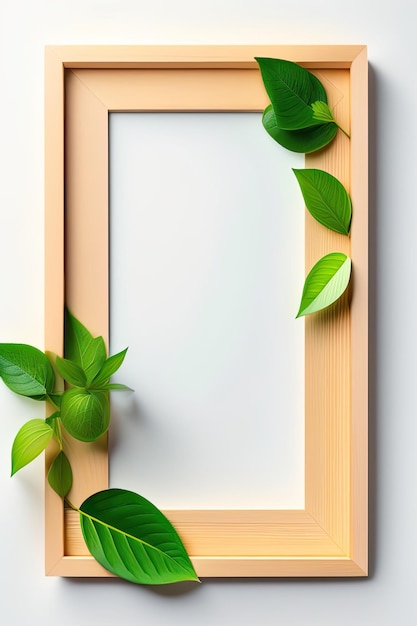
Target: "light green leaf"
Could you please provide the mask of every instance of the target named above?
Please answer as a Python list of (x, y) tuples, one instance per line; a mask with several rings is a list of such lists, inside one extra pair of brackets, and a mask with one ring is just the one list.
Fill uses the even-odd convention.
[(316, 169), (293, 169), (299, 183), (307, 209), (316, 220), (326, 227), (334, 231), (345, 235), (349, 235), (352, 211), (350, 198), (346, 190), (339, 180), (330, 174), (322, 170)]
[(52, 463), (48, 473), (48, 483), (52, 488), (61, 498), (65, 498), (72, 486), (73, 476), (71, 466), (68, 459), (63, 451), (60, 451), (59, 453)]
[(297, 317), (307, 315), (318, 311), (327, 307), (333, 303), (343, 294), (347, 287), (350, 279), (351, 269), (351, 259), (342, 253), (336, 252), (327, 255), (318, 261), (311, 270), (306, 279), (299, 309)]
[(264, 58), (255, 58), (259, 65), (265, 88), (276, 116), (277, 126), (283, 130), (298, 130), (307, 128), (322, 123), (313, 117), (313, 110), (311, 106), (312, 102), (321, 101), (327, 104), (327, 96), (324, 88), (318, 79), (311, 73), (297, 64), (287, 60)]
[(313, 111), (313, 119), (314, 119), (320, 122), (331, 123), (335, 123), (340, 130), (349, 138), (349, 134), (338, 124), (334, 118), (332, 113), (327, 103), (320, 101), (316, 101), (318, 102), (313, 102), (311, 106)]
[(134, 583), (158, 585), (188, 580), (199, 581), (181, 540), (173, 526), (163, 514), (150, 502), (136, 493), (120, 489), (109, 489), (95, 494), (87, 499), (80, 507), (80, 522), (84, 538), (88, 548), (95, 559), (109, 571), (118, 576)]
[(12, 448), (12, 476), (23, 467), (35, 459), (47, 446), (53, 435), (53, 429), (42, 419), (33, 419), (23, 425), (16, 435)]
[(45, 400), (47, 394), (52, 391), (54, 384), (54, 374), (52, 366), (45, 354), (36, 348), (26, 344), (18, 344), (4, 343), (0, 345), (0, 376), (5, 384), (15, 393), (37, 400)]
[(93, 380), (91, 384), (91, 388), (100, 388), (104, 385), (107, 384), (111, 376), (119, 369), (123, 362), (127, 351), (127, 347), (126, 349), (114, 355), (107, 358), (99, 372)]
[(61, 420), (66, 430), (75, 438), (81, 441), (90, 442), (96, 440), (107, 431), (109, 425), (110, 413), (108, 394), (103, 391), (84, 390), (75, 388), (64, 392), (61, 405)]
[(274, 111), (272, 105), (268, 105), (263, 114), (262, 122), (265, 129), (272, 138), (283, 147), (291, 151), (299, 153), (310, 153), (319, 150), (331, 142), (337, 133), (338, 128), (336, 124), (329, 123), (311, 127), (306, 129), (290, 131), (278, 128)]
[(83, 369), (73, 361), (67, 359), (63, 359), (58, 356), (57, 355), (55, 364), (58, 372), (68, 383), (74, 386), (81, 387), (85, 387), (87, 383), (87, 378), (85, 373)]
[(99, 337), (94, 338), (84, 325), (66, 309), (65, 326), (65, 358), (71, 360), (83, 369), (87, 378), (87, 385), (96, 376), (102, 367), (106, 359), (106, 350), (103, 338)]
[(323, 122), (335, 122), (334, 118), (330, 109), (327, 103), (322, 101), (317, 101), (310, 104), (313, 111), (313, 119)]

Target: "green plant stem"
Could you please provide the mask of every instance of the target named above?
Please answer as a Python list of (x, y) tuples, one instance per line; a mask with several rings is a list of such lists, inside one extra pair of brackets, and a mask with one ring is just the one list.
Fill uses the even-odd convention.
[(337, 126), (345, 136), (349, 139), (350, 139), (350, 135), (336, 122), (335, 122)]
[(61, 426), (61, 422), (60, 418), (56, 418), (55, 423), (56, 421), (56, 428), (55, 430), (58, 442), (60, 447), (60, 451), (64, 450), (63, 449), (62, 430)]
[(80, 511), (76, 506), (72, 504), (68, 498), (65, 498), (64, 501), (68, 506), (68, 507), (77, 512), (80, 513)]

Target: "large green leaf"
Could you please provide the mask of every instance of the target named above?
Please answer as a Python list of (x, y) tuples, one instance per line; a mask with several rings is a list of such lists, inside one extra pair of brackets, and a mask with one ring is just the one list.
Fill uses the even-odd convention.
[(197, 576), (179, 536), (167, 518), (150, 502), (136, 493), (120, 489), (109, 489), (95, 494), (87, 499), (80, 507), (80, 522), (84, 538), (88, 548), (95, 559), (109, 571), (118, 576), (135, 583), (152, 585), (171, 583), (187, 580), (198, 580)]
[(14, 440), (12, 448), (12, 470), (11, 474), (13, 475), (23, 467), (32, 461), (45, 449), (53, 435), (53, 429), (42, 419), (33, 419), (23, 425), (18, 432)]
[(101, 369), (106, 359), (106, 350), (103, 338), (99, 337), (94, 338), (85, 326), (66, 309), (65, 324), (65, 357), (78, 365), (84, 370), (88, 384), (96, 376)]
[(52, 488), (61, 498), (65, 498), (71, 488), (73, 478), (71, 466), (67, 457), (63, 451), (61, 450), (50, 466), (48, 474), (48, 483)]
[(335, 123), (326, 123), (301, 130), (284, 130), (278, 127), (274, 111), (272, 105), (268, 105), (263, 114), (262, 122), (265, 129), (272, 138), (283, 147), (291, 151), (299, 153), (309, 153), (314, 152), (322, 148), (331, 142), (334, 138), (337, 132), (338, 128)]
[(53, 391), (54, 384), (54, 374), (52, 366), (46, 355), (35, 347), (25, 344), (4, 343), (0, 345), (0, 376), (5, 384), (15, 393), (38, 400), (44, 400), (47, 394)]
[(73, 388), (64, 392), (61, 404), (61, 420), (66, 430), (75, 438), (82, 441), (89, 442), (94, 441), (107, 431), (109, 425), (110, 415), (109, 401), (107, 392)]
[(311, 270), (306, 279), (299, 309), (297, 317), (307, 315), (318, 311), (327, 307), (333, 303), (343, 294), (347, 287), (350, 279), (351, 269), (351, 259), (342, 253), (336, 252), (327, 255), (318, 261)]
[(265, 88), (275, 113), (278, 127), (283, 130), (299, 130), (323, 123), (314, 117), (313, 110), (311, 106), (313, 102), (321, 101), (327, 104), (327, 97), (324, 87), (316, 77), (307, 70), (297, 64), (287, 60), (267, 58), (255, 58), (259, 65)]
[(111, 376), (119, 369), (123, 362), (127, 351), (127, 347), (126, 349), (118, 353), (107, 358), (99, 372), (93, 380), (91, 384), (92, 388), (100, 388), (104, 385), (108, 383)]
[(299, 183), (304, 199), (307, 208), (311, 214), (319, 223), (332, 230), (341, 234), (348, 235), (350, 228), (352, 210), (350, 197), (346, 190), (340, 181), (330, 174), (322, 170), (316, 169), (293, 169)]

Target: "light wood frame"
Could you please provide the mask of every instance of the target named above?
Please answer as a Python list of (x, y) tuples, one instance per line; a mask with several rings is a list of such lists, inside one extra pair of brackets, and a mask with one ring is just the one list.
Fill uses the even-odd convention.
[[(46, 349), (62, 354), (64, 301), (92, 332), (108, 338), (108, 111), (217, 111), (261, 111), (268, 103), (254, 56), (267, 56), (292, 60), (317, 73), (326, 86), (330, 104), (342, 126), (350, 131), (350, 141), (341, 132), (327, 148), (306, 157), (306, 167), (319, 167), (336, 175), (350, 191), (353, 207), (351, 236), (347, 238), (322, 228), (306, 212), (305, 239), (306, 271), (325, 253), (337, 250), (350, 253), (354, 265), (351, 293), (326, 311), (305, 320), (305, 510), (253, 511), (165, 511), (181, 535), (200, 577), (317, 576), (365, 576), (367, 572), (367, 369), (368, 298), (367, 239), (367, 57), (366, 46), (251, 46), (143, 47), (47, 47), (45, 72), (46, 234)], [(62, 500), (46, 485), (46, 574), (62, 576), (111, 576), (87, 552), (74, 511), (64, 510)], [(107, 437), (90, 445), (67, 439), (66, 444), (74, 472), (74, 486), (70, 495), (75, 504), (108, 485)], [(90, 246), (94, 232), (94, 251)], [(52, 459), (48, 451), (46, 464)]]

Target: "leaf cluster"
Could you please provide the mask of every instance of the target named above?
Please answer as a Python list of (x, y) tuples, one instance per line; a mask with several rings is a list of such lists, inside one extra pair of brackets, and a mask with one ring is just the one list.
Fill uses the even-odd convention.
[(260, 69), (264, 85), (270, 101), (263, 114), (263, 126), (272, 138), (285, 148), (289, 150), (301, 153), (309, 153), (321, 149), (333, 140), (338, 130), (338, 125), (328, 105), (326, 92), (320, 81), (310, 72), (297, 64), (287, 60), (256, 57)]
[[(258, 63), (265, 88), (271, 102), (263, 113), (263, 126), (271, 137), (285, 148), (297, 152), (309, 153), (323, 148), (333, 140), (339, 127), (328, 105), (326, 91), (317, 77), (297, 64), (287, 60), (266, 58), (256, 58)], [(349, 235), (352, 215), (351, 201), (348, 193), (342, 184), (331, 174), (319, 169), (293, 170), (298, 182), (307, 208), (313, 218), (325, 227), (343, 235)], [(351, 269), (351, 259), (341, 252), (335, 252), (327, 255), (318, 261), (311, 270), (306, 279), (297, 317), (317, 312), (329, 306), (339, 299), (346, 289), (350, 279)]]
[[(129, 389), (123, 385), (110, 384), (110, 378), (120, 367), (126, 354), (126, 350), (108, 358), (103, 337), (94, 337), (70, 312), (66, 310), (65, 325), (65, 359), (56, 355), (55, 362), (56, 372), (68, 383), (64, 392), (55, 392), (55, 373), (51, 357), (30, 345), (13, 343), (0, 345), (0, 376), (5, 384), (15, 393), (38, 401), (47, 400), (56, 408), (55, 412), (45, 420), (39, 418), (31, 420), (22, 426), (15, 438), (12, 449), (12, 475), (36, 458), (46, 447), (53, 436), (58, 442), (62, 453), (61, 423), (74, 438), (84, 442), (97, 440), (108, 430), (110, 416), (109, 397), (108, 392), (112, 389)], [(51, 471), (62, 474), (66, 467), (61, 455), (57, 462), (57, 467), (52, 466)]]
[(0, 344), (0, 377), (13, 392), (37, 400), (47, 400), (57, 408), (47, 419), (35, 418), (24, 424), (17, 433), (12, 448), (12, 475), (36, 458), (54, 438), (58, 443), (59, 450), (48, 470), (48, 481), (51, 488), (79, 514), (82, 533), (92, 556), (112, 573), (129, 581), (142, 584), (164, 584), (187, 580), (199, 580), (179, 535), (165, 516), (150, 502), (138, 494), (122, 489), (108, 489), (92, 495), (77, 508), (67, 498), (72, 486), (73, 478), (70, 462), (63, 449), (61, 425), (76, 439), (86, 442), (94, 441), (103, 435), (109, 426), (109, 390), (129, 390), (125, 385), (110, 383), (110, 379), (123, 363), (127, 349), (108, 357), (103, 338), (93, 336), (79, 320), (66, 310), (65, 319), (65, 358), (55, 357), (55, 370), (67, 382), (64, 392), (55, 392), (55, 373), (50, 358), (38, 349), (25, 344)]

